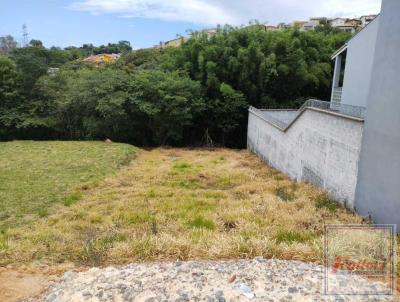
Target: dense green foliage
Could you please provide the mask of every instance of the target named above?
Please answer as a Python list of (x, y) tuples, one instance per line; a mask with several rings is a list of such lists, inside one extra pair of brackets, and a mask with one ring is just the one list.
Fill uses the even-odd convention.
[[(329, 99), (332, 74), (331, 54), (349, 38), (349, 34), (323, 27), (311, 32), (301, 32), (294, 30), (267, 32), (256, 25), (240, 29), (229, 27), (219, 28), (217, 34), (211, 37), (199, 35), (186, 41), (181, 47), (162, 49), (144, 49), (131, 52), (127, 42), (98, 47), (87, 45), (62, 49), (54, 47), (46, 49), (40, 41), (34, 40), (26, 47), (14, 49), (8, 57), (2, 57), (0, 61), (0, 139), (26, 138), (35, 139), (109, 139), (141, 145), (198, 145), (211, 143), (239, 147), (245, 144), (247, 108), (251, 106), (270, 108), (296, 108), (307, 98)], [(124, 56), (115, 63), (96, 66), (81, 62), (87, 54), (121, 52)], [(49, 68), (60, 68), (56, 73), (48, 73)]]

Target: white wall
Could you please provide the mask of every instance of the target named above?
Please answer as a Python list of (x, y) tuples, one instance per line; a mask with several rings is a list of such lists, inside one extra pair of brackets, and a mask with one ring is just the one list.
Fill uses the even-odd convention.
[(351, 105), (366, 107), (370, 84), (372, 69), (377, 34), (379, 25), (379, 16), (367, 26), (348, 42), (347, 55), (343, 88), (341, 103)]
[(307, 108), (303, 113), (285, 133), (264, 120), (260, 112), (260, 116), (249, 111), (248, 134), (248, 148), (257, 154), (273, 167), (287, 174), (293, 179), (310, 182), (328, 191), (332, 197), (346, 204), (349, 208), (353, 208), (355, 190), (357, 179), (358, 163), (363, 126), (363, 122)]
[(382, 12), (380, 16), (377, 43), (374, 60), (374, 71), (369, 92), (365, 126), (360, 159), (360, 166), (358, 178), (356, 205), (360, 213), (366, 216), (371, 215), (375, 223), (386, 224), (397, 224), (397, 231), (400, 231), (400, 110), (400, 17), (400, 0), (383, 0), (382, 5)]

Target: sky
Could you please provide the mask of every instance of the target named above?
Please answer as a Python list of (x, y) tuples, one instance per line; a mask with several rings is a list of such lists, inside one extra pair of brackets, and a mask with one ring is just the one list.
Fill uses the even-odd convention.
[(188, 30), (196, 30), (214, 27), (218, 24), (229, 24), (239, 26), (247, 23), (251, 20), (255, 20), (272, 25), (276, 25), (280, 22), (290, 22), (296, 20), (306, 20), (310, 17), (354, 17), (363, 15), (380, 13), (381, 0), (233, 0), (0, 0), (0, 36), (13, 35), (18, 42), (22, 42), (22, 25), (26, 24), (28, 31), (29, 39), (40, 39), (47, 47), (54, 46), (66, 47), (71, 45), (78, 46), (88, 42), (97, 45), (124, 40), (128, 40), (135, 49), (149, 47), (157, 44), (161, 41), (172, 39), (179, 35), (185, 35)]

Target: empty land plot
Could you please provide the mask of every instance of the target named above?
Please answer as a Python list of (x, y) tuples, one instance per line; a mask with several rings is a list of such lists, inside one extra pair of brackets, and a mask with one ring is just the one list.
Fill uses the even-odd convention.
[(40, 218), (33, 224), (10, 229), (7, 234), (7, 243), (1, 251), (0, 259), (3, 264), (19, 262), (26, 263), (35, 260), (52, 263), (69, 262), (92, 265), (120, 264), (138, 261), (167, 260), (251, 258), (257, 256), (314, 261), (321, 261), (323, 229), (324, 223), (361, 223), (360, 217), (338, 206), (323, 193), (309, 185), (295, 183), (277, 171), (267, 166), (254, 155), (246, 151), (222, 149), (211, 150), (158, 148), (151, 151), (141, 151), (137, 158), (114, 175), (94, 186), (80, 192), (79, 200), (61, 203), (53, 208), (49, 214)]

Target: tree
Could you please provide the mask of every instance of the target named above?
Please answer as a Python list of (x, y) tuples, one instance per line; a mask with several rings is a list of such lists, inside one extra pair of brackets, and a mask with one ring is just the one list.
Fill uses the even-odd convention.
[(6, 35), (8, 36), (0, 37), (0, 55), (8, 55), (17, 47), (17, 43), (14, 38), (10, 35)]
[(246, 110), (248, 106), (246, 99), (242, 93), (233, 89), (229, 84), (223, 83), (220, 86), (219, 91), (221, 95), (221, 98), (216, 100), (210, 104), (210, 108), (212, 115), (214, 119), (213, 124), (216, 125), (217, 130), (219, 133), (218, 137), (223, 145), (229, 140), (229, 135), (234, 135), (230, 139), (238, 139), (235, 132), (241, 124), (245, 122), (246, 116)]
[(20, 75), (19, 75), (15, 64), (8, 58), (0, 55), (0, 124), (0, 138), (7, 136), (7, 129), (9, 129), (17, 123), (17, 120), (21, 117), (18, 113), (19, 108), (21, 104), (20, 93)]
[(6, 57), (0, 55), (0, 108), (15, 107), (15, 104), (13, 104), (18, 98), (20, 86), (19, 84), (20, 80), (20, 76), (18, 73), (16, 66), (13, 61)]
[(164, 52), (162, 49), (154, 48), (150, 48), (146, 49), (141, 49), (126, 53), (118, 60), (117, 65), (118, 68), (124, 68), (131, 71), (138, 69), (156, 69), (160, 67), (163, 58), (162, 56)]
[(29, 98), (31, 95), (35, 84), (38, 78), (46, 74), (48, 67), (48, 62), (47, 49), (29, 46), (27, 47), (15, 49), (13, 53), (13, 57), (20, 72), (23, 76), (23, 91), (25, 95)]
[(44, 48), (42, 41), (33, 39), (29, 42), (29, 46), (41, 48)]
[[(331, 90), (332, 70), (331, 54), (349, 38), (350, 34), (333, 30), (325, 23), (315, 31), (302, 32), (298, 30), (266, 31), (256, 23), (249, 27), (237, 28), (229, 26), (219, 27), (214, 35), (200, 34), (194, 35), (178, 48), (132, 50), (129, 41), (121, 41), (97, 47), (91, 44), (63, 49), (55, 47), (45, 48), (39, 40), (33, 40), (26, 47), (13, 49), (9, 56), (15, 64), (7, 65), (8, 70), (15, 70), (11, 79), (15, 79), (15, 72), (20, 78), (17, 87), (3, 84), (4, 88), (2, 98), (9, 101), (3, 103), (3, 125), (5, 112), (11, 113), (8, 133), (16, 133), (25, 138), (37, 138), (100, 139), (108, 138), (140, 145), (192, 145), (200, 143), (206, 132), (214, 143), (232, 147), (244, 147), (246, 140), (247, 108), (251, 106), (269, 108), (297, 108), (307, 98), (329, 99)], [(122, 56), (116, 63), (103, 66), (91, 66), (80, 60), (90, 54), (103, 53), (122, 52)], [(48, 74), (49, 67), (58, 67), (59, 71)]]
[(132, 105), (142, 114), (145, 122), (149, 128), (150, 143), (158, 145), (171, 144), (181, 144), (185, 130), (192, 126), (194, 121), (205, 108), (204, 102), (201, 96), (201, 88), (200, 83), (192, 80), (185, 75), (177, 72), (165, 72), (158, 70), (141, 70), (133, 74), (130, 84), (130, 97)]
[[(103, 139), (107, 137), (112, 139), (116, 139), (124, 137), (124, 132), (129, 130), (122, 127), (129, 118), (125, 109), (128, 98), (127, 84), (128, 76), (125, 72), (119, 70), (107, 69), (81, 69), (76, 71), (63, 71), (53, 76), (46, 76), (41, 78), (37, 84), (37, 92), (39, 96), (36, 103), (32, 103), (36, 117), (42, 121), (47, 122), (47, 126), (53, 128), (64, 137), (71, 139)], [(47, 120), (49, 116), (55, 120)]]
[(109, 43), (106, 45), (102, 45), (98, 47), (94, 47), (92, 51), (96, 54), (107, 53), (111, 54), (112, 53), (126, 53), (131, 51), (133, 49), (132, 48), (129, 41), (120, 41), (117, 43)]

